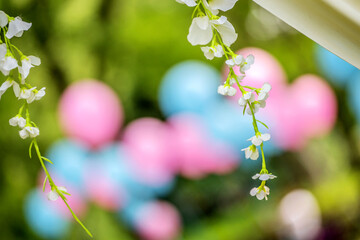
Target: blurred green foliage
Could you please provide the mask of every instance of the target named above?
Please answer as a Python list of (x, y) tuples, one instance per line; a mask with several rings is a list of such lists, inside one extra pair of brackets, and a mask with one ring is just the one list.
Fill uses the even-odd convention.
[[(186, 39), (191, 20), (191, 9), (172, 0), (163, 1), (155, 0), (9, 0), (0, 2), (0, 9), (13, 16), (19, 15), (25, 20), (33, 23), (33, 27), (20, 39), (14, 39), (15, 44), (21, 48), (25, 54), (40, 56), (43, 65), (32, 70), (30, 79), (37, 87), (47, 86), (47, 94), (43, 101), (31, 106), (34, 118), (42, 132), (39, 141), (44, 150), (62, 135), (57, 119), (57, 104), (62, 91), (71, 83), (82, 79), (93, 78), (103, 81), (112, 87), (121, 98), (125, 111), (126, 123), (140, 117), (148, 116), (163, 118), (157, 103), (157, 92), (163, 75), (173, 65), (187, 59), (205, 60), (200, 49), (189, 44)], [(270, 184), (273, 191), (269, 201), (260, 203), (247, 195), (252, 183), (250, 177), (253, 173), (241, 168), (228, 176), (210, 176), (204, 179), (195, 181), (179, 179), (176, 189), (166, 199), (174, 203), (182, 214), (184, 229), (182, 239), (276, 239), (276, 207), (283, 196), (292, 189), (305, 188), (313, 192), (317, 198), (323, 214), (324, 224), (333, 223), (341, 230), (341, 239), (354, 239), (359, 237), (359, 148), (354, 142), (359, 141), (353, 133), (354, 121), (345, 103), (344, 93), (337, 89), (340, 105), (339, 119), (335, 132), (323, 139), (313, 140), (301, 153), (286, 153), (273, 159), (269, 164), (280, 180)], [(6, 93), (0, 101), (0, 154), (0, 213), (1, 239), (40, 239), (28, 227), (23, 216), (23, 202), (28, 191), (36, 185), (39, 164), (27, 155), (28, 141), (21, 141), (15, 129), (8, 127), (8, 119), (15, 115), (19, 106), (10, 93)], [(260, 47), (272, 53), (284, 67), (290, 82), (303, 73), (317, 73), (313, 52), (313, 42), (295, 31), (283, 31), (275, 38), (259, 40), (248, 33), (246, 23), (251, 10), (257, 7), (250, 1), (239, 1), (227, 15), (239, 34), (239, 38), (232, 48), (238, 49), (248, 46)], [(135, 239), (134, 234), (123, 226), (115, 215), (92, 206), (84, 221), (98, 239)], [(85, 235), (75, 223), (67, 239), (84, 239)], [(211, 63), (220, 70), (223, 63), (220, 59)], [(262, 26), (255, 23), (254, 28)]]

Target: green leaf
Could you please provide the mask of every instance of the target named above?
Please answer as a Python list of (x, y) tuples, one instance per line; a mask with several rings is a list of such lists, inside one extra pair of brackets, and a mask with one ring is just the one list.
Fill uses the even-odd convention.
[(32, 149), (34, 142), (34, 140), (32, 140), (29, 147), (29, 157), (32, 158)]
[(264, 125), (268, 130), (269, 128), (266, 124), (259, 120), (256, 121), (260, 123), (263, 125)]
[(43, 183), (43, 193), (45, 190), (45, 188), (48, 176), (46, 174), (46, 176)]
[(41, 158), (46, 161), (52, 164), (53, 164), (53, 162), (47, 158), (42, 156)]

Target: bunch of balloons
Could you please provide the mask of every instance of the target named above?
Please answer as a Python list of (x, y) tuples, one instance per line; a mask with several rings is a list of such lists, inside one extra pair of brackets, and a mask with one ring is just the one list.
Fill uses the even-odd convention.
[[(228, 70), (224, 67), (222, 75), (212, 67), (197, 61), (186, 61), (173, 67), (165, 74), (159, 93), (159, 103), (163, 113), (167, 118), (166, 122), (153, 118), (143, 118), (135, 120), (122, 129), (124, 115), (120, 100), (110, 88), (101, 82), (93, 80), (79, 81), (68, 88), (61, 97), (58, 114), (61, 126), (67, 138), (54, 143), (47, 154), (54, 164), (49, 167), (59, 186), (66, 186), (71, 195), (68, 202), (79, 216), (86, 214), (88, 202), (92, 202), (107, 210), (117, 212), (126, 224), (139, 234), (142, 239), (172, 239), (179, 235), (181, 230), (180, 215), (174, 206), (167, 202), (157, 200), (160, 196), (165, 196), (174, 188), (177, 175), (193, 179), (201, 178), (209, 174), (227, 174), (240, 165), (253, 168), (259, 162), (249, 160), (241, 162), (242, 149), (249, 145), (247, 139), (253, 136), (250, 117), (243, 114), (236, 102), (217, 94), (217, 88)], [(267, 108), (262, 113), (261, 119), (269, 125), (274, 141), (266, 146), (267, 155), (273, 155), (285, 150), (299, 150), (312, 137), (328, 133), (334, 125), (337, 107), (334, 94), (325, 81), (314, 75), (300, 76), (291, 86), (287, 85), (286, 76), (281, 66), (273, 56), (261, 49), (248, 48), (238, 51), (243, 55), (254, 54), (256, 61), (244, 80), (260, 87), (265, 82), (269, 82), (273, 87)], [(63, 237), (68, 231), (71, 219), (62, 202), (48, 202), (46, 198), (47, 189), (42, 193), (42, 183), (44, 176), (40, 175), (38, 188), (29, 193), (25, 206), (25, 215), (31, 228), (41, 236), (49, 238)]]

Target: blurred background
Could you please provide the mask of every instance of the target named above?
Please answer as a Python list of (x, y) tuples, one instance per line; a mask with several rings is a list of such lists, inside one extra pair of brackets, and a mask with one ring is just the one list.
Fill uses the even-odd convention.
[[(258, 87), (268, 80), (273, 86), (267, 109), (260, 112), (259, 119), (268, 124), (273, 138), (271, 142), (265, 145), (269, 171), (279, 177), (267, 183), (271, 190), (269, 201), (259, 201), (249, 195), (249, 191), (260, 184), (250, 178), (261, 169), (261, 162), (245, 159), (241, 149), (250, 145), (246, 141), (253, 133), (250, 119), (242, 114), (234, 99), (226, 99), (217, 95), (216, 90), (227, 70), (222, 59), (208, 62), (199, 48), (191, 46), (186, 38), (191, 21), (192, 9), (173, 1), (137, 0), (126, 1), (106, 0), (13, 0), (0, 2), (0, 9), (12, 16), (20, 16), (34, 26), (21, 37), (11, 41), (26, 54), (42, 58), (42, 66), (32, 69), (29, 79), (33, 85), (48, 88), (44, 99), (31, 106), (32, 118), (40, 128), (39, 145), (55, 165), (49, 167), (58, 185), (65, 185), (72, 195), (69, 203), (97, 239), (360, 239), (359, 187), (360, 147), (360, 71), (339, 59), (250, 1), (240, 1), (226, 15), (240, 36), (232, 48), (245, 55), (253, 53), (257, 62), (244, 81)], [(2, 239), (87, 239), (86, 233), (73, 221), (60, 201), (49, 203), (41, 190), (43, 177), (38, 160), (28, 158), (29, 141), (22, 141), (15, 129), (8, 126), (8, 120), (16, 114), (20, 105), (9, 90), (2, 98), (0, 104), (0, 127), (0, 225)]]

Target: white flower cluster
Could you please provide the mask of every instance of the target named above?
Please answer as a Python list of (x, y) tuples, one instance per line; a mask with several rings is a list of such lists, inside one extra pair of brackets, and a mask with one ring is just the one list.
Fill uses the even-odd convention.
[(260, 199), (266, 199), (269, 194), (269, 189), (265, 184), (267, 180), (275, 178), (275, 176), (268, 173), (265, 162), (265, 158), (263, 150), (263, 142), (270, 140), (270, 134), (267, 133), (263, 134), (258, 130), (257, 121), (268, 127), (266, 125), (255, 118), (255, 113), (266, 106), (266, 101), (272, 86), (268, 83), (263, 84), (262, 88), (257, 88), (241, 85), (241, 82), (245, 76), (246, 72), (251, 68), (255, 60), (254, 56), (250, 54), (246, 58), (240, 54), (234, 53), (230, 47), (236, 40), (238, 35), (232, 25), (225, 16), (218, 16), (219, 11), (227, 11), (234, 7), (237, 0), (175, 0), (178, 2), (186, 5), (190, 7), (195, 7), (193, 14), (193, 19), (189, 29), (188, 40), (192, 45), (202, 45), (201, 49), (208, 60), (225, 56), (227, 60), (225, 62), (229, 69), (229, 73), (225, 82), (217, 88), (218, 93), (225, 96), (235, 96), (237, 91), (234, 85), (238, 85), (237, 86), (242, 95), (238, 102), (247, 114), (252, 115), (255, 136), (249, 139), (252, 143), (249, 147), (241, 150), (245, 152), (246, 159), (258, 160), (260, 154), (258, 148), (260, 145), (263, 164), (260, 174), (255, 175), (254, 179), (259, 178), (262, 182), (260, 187), (252, 189), (250, 194)]
[[(40, 100), (45, 94), (45, 87), (38, 90), (25, 81), (32, 67), (41, 65), (41, 61), (38, 57), (32, 56), (25, 56), (20, 50), (10, 43), (10, 39), (14, 37), (21, 37), (24, 31), (29, 30), (32, 24), (22, 21), (21, 17), (12, 18), (2, 11), (0, 11), (0, 29), (4, 34), (4, 43), (0, 38), (0, 71), (7, 79), (0, 85), (0, 99), (7, 90), (12, 87), (15, 96), (20, 100), (25, 100), (27, 104), (29, 104), (36, 100)], [(34, 138), (39, 135), (39, 129), (33, 124), (29, 118), (25, 119), (22, 116), (23, 106), (17, 115), (9, 120), (9, 124), (12, 126), (18, 126), (22, 129), (19, 132), (20, 137), (24, 139), (29, 137)], [(16, 80), (14, 76), (20, 76)]]
[[(238, 103), (241, 107), (246, 108), (246, 113), (250, 115), (254, 114), (258, 112), (260, 108), (265, 108), (266, 104), (266, 101), (269, 96), (269, 93), (272, 87), (269, 83), (264, 83), (264, 84), (261, 89), (258, 89), (254, 91), (247, 92), (245, 91), (242, 96), (239, 100)], [(255, 93), (259, 94), (257, 100), (255, 100)], [(248, 104), (250, 106), (247, 108)]]
[[(59, 196), (58, 192), (54, 189), (50, 191), (47, 195), (47, 197), (49, 201), (56, 201), (59, 197)], [(64, 194), (68, 194), (66, 187), (61, 186), (56, 188), (58, 189), (58, 190)]]
[(262, 200), (265, 198), (265, 200), (267, 200), (267, 196), (270, 194), (270, 190), (269, 187), (265, 186), (266, 181), (268, 180), (277, 178), (276, 176), (271, 174), (267, 173), (267, 170), (265, 170), (253, 176), (252, 179), (258, 179), (262, 181), (262, 184), (257, 188), (255, 187), (251, 189), (250, 194), (252, 196), (256, 196), (257, 199)]

